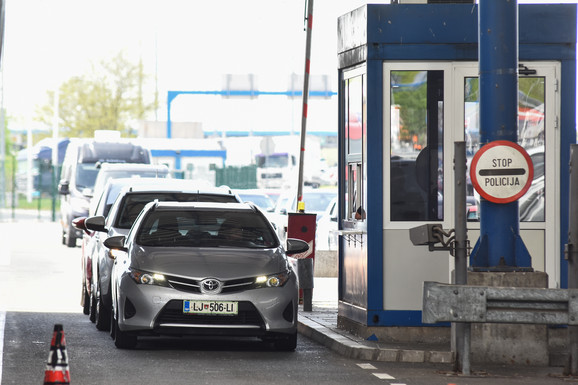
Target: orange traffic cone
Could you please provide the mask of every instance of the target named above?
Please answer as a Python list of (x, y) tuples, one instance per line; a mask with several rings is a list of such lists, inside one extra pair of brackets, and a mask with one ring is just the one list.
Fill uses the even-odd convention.
[(49, 353), (45, 372), (44, 385), (51, 384), (70, 384), (70, 379), (68, 363), (68, 357), (66, 351), (66, 345), (62, 324), (56, 324), (54, 327), (54, 332)]

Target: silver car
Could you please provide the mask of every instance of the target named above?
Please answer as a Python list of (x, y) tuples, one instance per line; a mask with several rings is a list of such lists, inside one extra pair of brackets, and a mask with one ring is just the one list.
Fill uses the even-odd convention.
[(90, 301), (89, 315), (91, 321), (95, 323), (98, 330), (108, 330), (110, 326), (110, 309), (112, 309), (112, 303), (110, 287), (110, 277), (113, 261), (109, 256), (109, 250), (102, 244), (109, 236), (126, 235), (145, 204), (154, 200), (163, 201), (194, 202), (198, 201), (209, 202), (239, 202), (238, 198), (229, 188), (204, 187), (193, 181), (189, 180), (169, 179), (160, 181), (154, 178), (145, 178), (134, 180), (126, 179), (114, 179), (110, 181), (127, 181), (125, 185), (116, 193), (117, 197), (107, 213), (90, 217), (83, 222), (87, 230), (93, 231), (85, 248), (87, 262), (86, 281), (89, 286), (88, 290)]
[(289, 239), (284, 249), (271, 224), (256, 205), (248, 203), (207, 203), (153, 202), (145, 206), (127, 236), (109, 237), (104, 244), (115, 252), (116, 258), (112, 272), (113, 309), (112, 332), (116, 347), (133, 349), (139, 335), (185, 335), (254, 336), (273, 343), (279, 350), (295, 350), (297, 341), (298, 279), (287, 256), (306, 251), (309, 245), (301, 240)]

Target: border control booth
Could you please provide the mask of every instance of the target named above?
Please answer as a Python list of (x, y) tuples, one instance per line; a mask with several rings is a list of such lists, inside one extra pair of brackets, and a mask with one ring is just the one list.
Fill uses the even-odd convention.
[[(393, 340), (429, 340), (449, 334), (447, 325), (422, 324), (422, 290), (424, 281), (451, 283), (454, 261), (448, 251), (430, 251), (425, 247), (415, 247), (410, 240), (408, 229), (431, 223), (441, 223), (444, 229), (454, 229), (454, 141), (465, 141), (468, 164), (481, 145), (479, 123), (478, 6), (471, 4), (368, 4), (340, 17), (338, 22), (339, 120), (339, 243), (339, 325), (366, 337), (375, 334)], [(547, 274), (547, 288), (567, 288), (567, 265), (564, 259), (564, 245), (568, 239), (568, 213), (570, 144), (576, 142), (576, 4), (519, 4), (518, 144), (526, 150), (533, 162), (534, 174), (530, 189), (519, 201), (520, 235), (531, 256), (532, 270)], [(480, 234), (479, 209), (480, 197), (467, 177), (468, 240), (473, 248)]]

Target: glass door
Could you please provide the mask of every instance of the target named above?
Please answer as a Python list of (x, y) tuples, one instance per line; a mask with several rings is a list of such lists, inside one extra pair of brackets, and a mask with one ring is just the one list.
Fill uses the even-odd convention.
[[(550, 287), (558, 287), (560, 282), (559, 259), (559, 226), (556, 213), (559, 209), (559, 174), (559, 159), (556, 155), (560, 140), (558, 122), (559, 107), (558, 77), (561, 69), (558, 63), (530, 62), (532, 63), (520, 63), (518, 103), (518, 143), (530, 154), (534, 167), (534, 179), (528, 192), (519, 200), (520, 234), (532, 257), (532, 266), (535, 270), (548, 272)], [(479, 87), (477, 62), (469, 64), (458, 64), (454, 65), (455, 79), (453, 93), (462, 97), (455, 106), (462, 106), (454, 111), (455, 121), (464, 123), (454, 125), (456, 141), (461, 136), (466, 143), (468, 163), (480, 146), (479, 115)], [(468, 182), (468, 203), (472, 205), (468, 213), (468, 236), (473, 245), (479, 233), (478, 213), (474, 207), (479, 201), (479, 196)]]

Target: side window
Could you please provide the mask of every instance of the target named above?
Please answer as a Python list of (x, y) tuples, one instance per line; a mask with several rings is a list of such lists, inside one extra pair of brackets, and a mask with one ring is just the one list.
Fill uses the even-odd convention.
[(443, 71), (391, 71), (390, 86), (391, 116), (390, 181), (390, 217), (392, 221), (434, 221), (443, 220), (444, 195), (443, 164), (443, 141), (444, 75)]
[[(518, 80), (519, 91), (518, 106), (518, 144), (526, 150), (532, 159), (534, 168), (534, 178), (531, 186), (527, 193), (519, 199), (519, 208), (520, 222), (543, 222), (545, 218), (545, 153), (546, 137), (545, 133), (546, 89), (545, 78), (541, 76), (520, 76)], [(465, 118), (464, 127), (469, 160), (480, 147), (479, 118), (479, 79), (475, 77), (467, 77), (464, 83), (464, 114)], [(468, 199), (475, 204), (477, 198), (470, 181), (468, 185)]]
[(347, 197), (345, 201), (345, 220), (366, 220), (367, 188), (365, 171), (367, 142), (366, 127), (366, 74), (361, 74), (344, 80), (344, 123), (346, 140), (344, 141), (347, 166), (345, 170), (345, 178)]

